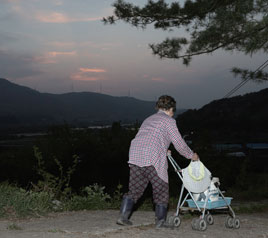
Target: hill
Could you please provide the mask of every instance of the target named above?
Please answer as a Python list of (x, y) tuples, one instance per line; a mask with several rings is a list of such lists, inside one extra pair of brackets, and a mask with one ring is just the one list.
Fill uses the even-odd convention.
[(88, 92), (57, 94), (41, 93), (32, 89), (12, 83), (5, 79), (0, 79), (0, 122), (1, 126), (24, 125), (44, 125), (65, 122), (78, 125), (110, 124), (114, 121), (121, 121), (124, 123), (130, 123), (142, 120), (149, 115), (154, 112), (155, 102), (139, 100), (131, 97), (115, 97), (98, 93)]
[(210, 136), (210, 140), (218, 140), (223, 141), (227, 136), (229, 140), (232, 137), (234, 141), (239, 140), (249, 140), (254, 139), (255, 141), (258, 139), (267, 141), (268, 135), (268, 89), (264, 89), (254, 93), (249, 93), (242, 96), (238, 96), (230, 98), (213, 101), (198, 110), (189, 110), (177, 117), (177, 120), (181, 130), (185, 133), (188, 133), (192, 131), (197, 135), (197, 134)]

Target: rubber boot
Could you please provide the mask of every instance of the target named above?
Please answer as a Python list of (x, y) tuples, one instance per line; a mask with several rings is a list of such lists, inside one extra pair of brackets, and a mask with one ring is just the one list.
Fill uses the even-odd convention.
[(132, 222), (128, 220), (131, 213), (134, 204), (134, 200), (128, 197), (123, 197), (123, 198), (120, 209), (120, 215), (116, 223), (119, 225), (132, 225)]
[(155, 227), (158, 228), (171, 228), (171, 226), (170, 225), (166, 223), (167, 208), (167, 204), (156, 204), (155, 209), (156, 220)]

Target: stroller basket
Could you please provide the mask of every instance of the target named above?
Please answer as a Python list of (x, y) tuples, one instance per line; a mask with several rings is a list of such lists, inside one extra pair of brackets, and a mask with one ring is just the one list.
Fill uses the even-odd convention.
[[(225, 201), (223, 198), (220, 198), (216, 201), (208, 201), (206, 207), (205, 205), (205, 201), (196, 201), (197, 205), (201, 208), (212, 209), (221, 207), (225, 207), (231, 204), (232, 197), (225, 197)], [(189, 207), (191, 208), (195, 208), (197, 207), (192, 199), (187, 199), (186, 202), (187, 202)]]

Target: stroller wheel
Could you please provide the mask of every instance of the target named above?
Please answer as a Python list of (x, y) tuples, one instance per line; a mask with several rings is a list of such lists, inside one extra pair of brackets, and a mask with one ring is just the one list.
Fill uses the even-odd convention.
[(234, 224), (234, 220), (231, 216), (227, 216), (225, 222), (226, 229), (227, 228), (233, 228)]
[(173, 227), (177, 227), (176, 228), (180, 226), (181, 222), (181, 220), (179, 216), (170, 216), (168, 219), (168, 224), (172, 225)]
[(234, 218), (233, 221), (233, 228), (238, 229), (240, 228), (240, 219), (238, 218)]
[(167, 220), (168, 224), (173, 225), (173, 221), (175, 216), (171, 215), (172, 216), (169, 216)]
[(199, 219), (198, 218), (194, 218), (191, 223), (193, 231), (194, 230), (198, 230), (198, 221)]
[(207, 228), (207, 224), (205, 220), (203, 219), (198, 219), (198, 229), (201, 231), (205, 231)]
[(211, 214), (207, 214), (206, 216), (205, 214), (205, 219), (207, 223), (207, 224), (211, 225), (214, 224), (214, 219), (212, 215)]
[(207, 228), (207, 224), (205, 220), (203, 219), (198, 218), (194, 218), (192, 221), (192, 229), (201, 231), (205, 231)]

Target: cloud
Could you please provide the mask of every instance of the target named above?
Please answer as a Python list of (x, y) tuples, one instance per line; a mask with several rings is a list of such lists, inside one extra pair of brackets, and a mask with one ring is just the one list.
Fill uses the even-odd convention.
[(80, 72), (85, 73), (102, 73), (107, 71), (105, 69), (91, 68), (80, 68)]
[(74, 56), (78, 54), (77, 53), (76, 51), (67, 52), (51, 51), (52, 52), (48, 52), (41, 56), (37, 57), (34, 58), (34, 61), (39, 63), (46, 64), (53, 64), (57, 63), (57, 62), (56, 58), (62, 56), (66, 56), (66, 57), (70, 56)]
[(4, 44), (12, 42), (13, 43), (18, 41), (18, 38), (9, 33), (3, 32), (1, 33), (0, 34), (0, 44)]
[(98, 21), (102, 19), (102, 17), (71, 17), (65, 14), (58, 12), (53, 12), (49, 13), (37, 13), (35, 17), (35, 19), (41, 22), (46, 23), (62, 23), (79, 22), (85, 22), (94, 21)]
[(151, 77), (150, 75), (146, 74), (145, 73), (142, 77), (146, 79), (153, 80), (151, 81), (163, 82), (167, 80), (165, 78), (157, 77)]
[(97, 77), (92, 77), (84, 75), (80, 73), (78, 73), (71, 75), (70, 79), (71, 78), (72, 80), (87, 81), (96, 81), (101, 80)]
[(34, 63), (34, 57), (30, 55), (26, 54), (19, 54), (9, 50), (1, 50), (0, 48), (0, 67), (1, 77), (8, 78), (19, 78), (35, 76), (43, 74), (43, 73)]
[(49, 52), (47, 53), (49, 57), (66, 56), (73, 56), (77, 54), (76, 51), (66, 52), (52, 51), (53, 52)]
[[(79, 13), (81, 15), (71, 16), (62, 12), (52, 10), (53, 8), (45, 10), (39, 6), (39, 10), (37, 4), (35, 0), (29, 1), (25, 3), (20, 0), (4, 0), (7, 5), (7, 11), (6, 15), (1, 14), (0, 18), (7, 19), (18, 17), (30, 20), (34, 19), (40, 22), (47, 23), (62, 23), (81, 22), (100, 21), (103, 17), (103, 15), (88, 17), (88, 15)], [(51, 7), (51, 4), (55, 6), (59, 6), (64, 5), (63, 1), (59, 0), (54, 0), (49, 4), (47, 4), (46, 7)]]
[(105, 73), (106, 71), (105, 69), (95, 68), (84, 68), (82, 67), (78, 69), (80, 70), (69, 77), (73, 80), (88, 81), (95, 81), (100, 80), (103, 78), (101, 77), (96, 77), (96, 72), (97, 74), (101, 73)]
[(74, 47), (76, 44), (76, 42), (71, 42), (73, 41), (68, 42), (55, 41), (47, 43), (47, 45), (53, 46), (58, 48), (61, 47), (59, 48), (68, 47)]

